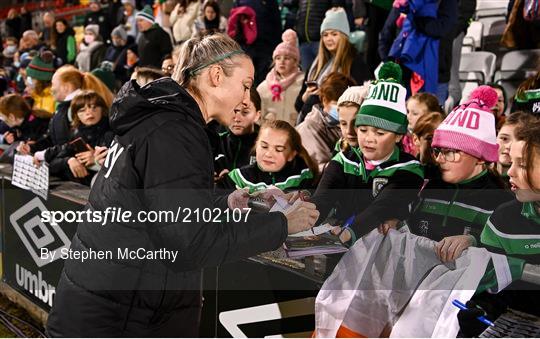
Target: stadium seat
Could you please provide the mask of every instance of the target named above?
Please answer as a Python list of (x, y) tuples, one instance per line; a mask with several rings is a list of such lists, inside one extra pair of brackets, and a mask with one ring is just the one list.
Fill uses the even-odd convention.
[(472, 51), (476, 50), (481, 48), (482, 44), (483, 28), (483, 23), (478, 21), (473, 21), (469, 26), (464, 39), (463, 46), (467, 48), (467, 47), (472, 48)]
[(478, 0), (476, 10), (475, 17), (477, 20), (481, 18), (494, 17), (505, 17), (507, 13), (507, 9), (509, 0)]
[[(489, 52), (480, 51), (476, 52), (462, 54), (459, 71), (460, 73), (460, 81), (470, 81), (475, 82), (478, 84), (484, 84), (491, 81), (495, 72), (496, 58), (496, 54)], [(473, 73), (474, 77), (470, 77), (469, 73)]]
[(513, 96), (519, 84), (529, 77), (536, 74), (537, 72), (538, 61), (540, 60), (540, 49), (531, 49), (529, 50), (524, 50), (510, 51), (503, 56), (500, 69), (495, 74), (494, 81), (505, 88), (509, 97)]

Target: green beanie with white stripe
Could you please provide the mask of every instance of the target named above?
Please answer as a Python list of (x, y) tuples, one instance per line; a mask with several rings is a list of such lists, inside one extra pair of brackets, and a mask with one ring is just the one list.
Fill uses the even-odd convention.
[(378, 79), (370, 84), (368, 95), (362, 104), (356, 116), (355, 126), (371, 126), (393, 132), (399, 134), (405, 134), (408, 126), (406, 104), (406, 89), (401, 85), (402, 75), (400, 66), (393, 62), (386, 62), (380, 69), (378, 75)]

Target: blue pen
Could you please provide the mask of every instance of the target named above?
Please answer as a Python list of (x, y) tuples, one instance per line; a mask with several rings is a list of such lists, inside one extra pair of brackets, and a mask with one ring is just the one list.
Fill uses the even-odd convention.
[(349, 228), (353, 223), (355, 219), (356, 215), (354, 214), (350, 216), (345, 222), (342, 227), (342, 228), (346, 229), (344, 228)]
[[(458, 300), (454, 300), (453, 299), (452, 304), (462, 310), (468, 310), (468, 307), (459, 301)], [(480, 316), (476, 318), (478, 319), (478, 320), (489, 326), (494, 326), (494, 323), (489, 320), (485, 317), (484, 316)]]

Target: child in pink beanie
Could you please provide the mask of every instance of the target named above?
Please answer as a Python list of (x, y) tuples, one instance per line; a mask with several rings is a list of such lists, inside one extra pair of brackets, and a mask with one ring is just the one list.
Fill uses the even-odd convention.
[(289, 29), (282, 34), (282, 42), (277, 46), (273, 53), (273, 67), (268, 74), (266, 78), (257, 88), (262, 100), (262, 110), (263, 120), (283, 120), (289, 122), (293, 127), (296, 123), (297, 113), (294, 106), (296, 98), (302, 86), (304, 75), (299, 69), (300, 57), (297, 35), (293, 30)]
[(435, 131), (432, 144), (433, 156), (440, 170), (440, 177), (429, 181), (422, 192), (419, 201), (413, 209), (407, 223), (411, 232), (438, 241), (435, 250), (443, 262), (452, 261), (459, 257), (466, 248), (479, 244), (479, 236), (486, 221), (496, 207), (513, 198), (510, 194), (503, 190), (504, 185), (498, 176), (489, 168), (489, 163), (498, 161), (498, 147), (496, 142), (495, 119), (491, 109), (497, 101), (497, 93), (488, 86), (481, 86), (472, 92), (470, 98), (466, 103), (455, 108)]

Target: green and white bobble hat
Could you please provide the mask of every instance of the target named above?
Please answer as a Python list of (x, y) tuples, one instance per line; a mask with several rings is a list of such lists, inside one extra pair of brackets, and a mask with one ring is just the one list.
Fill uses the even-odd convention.
[(155, 23), (155, 17), (154, 17), (152, 8), (148, 5), (145, 5), (143, 9), (136, 14), (136, 19), (142, 19), (152, 23)]
[(400, 66), (393, 62), (387, 62), (383, 64), (378, 73), (378, 80), (374, 81), (370, 84), (368, 94), (356, 116), (355, 126), (365, 125), (371, 126), (393, 132), (399, 134), (406, 134), (408, 122), (407, 120), (406, 99), (407, 90), (401, 85), (402, 75)]

